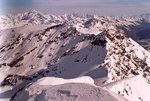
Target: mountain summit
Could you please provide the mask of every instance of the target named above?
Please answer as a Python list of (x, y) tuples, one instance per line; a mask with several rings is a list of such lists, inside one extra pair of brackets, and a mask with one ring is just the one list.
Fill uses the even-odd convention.
[(150, 53), (139, 44), (142, 39), (139, 38), (140, 31), (150, 27), (150, 17), (138, 18), (128, 17), (110, 17), (91, 15), (87, 15), (69, 14), (58, 16), (46, 14), (33, 10), (33, 11), (22, 14), (18, 14), (13, 16), (1, 16), (0, 19), (3, 22), (0, 22), (1, 27), (0, 36), (0, 67), (1, 83), (0, 100), (11, 101), (31, 101), (35, 100), (50, 101), (86, 101), (111, 101), (148, 101), (150, 97), (145, 94), (150, 94)]

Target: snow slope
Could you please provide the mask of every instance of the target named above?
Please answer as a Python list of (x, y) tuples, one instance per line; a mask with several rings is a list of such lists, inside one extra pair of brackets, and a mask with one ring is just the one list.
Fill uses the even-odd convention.
[(130, 101), (149, 101), (150, 97), (149, 95), (150, 89), (149, 83), (148, 85), (146, 81), (142, 76), (135, 76), (130, 78), (129, 78), (115, 82), (105, 85), (106, 88), (116, 93), (118, 93), (118, 94), (123, 96)]
[(10, 100), (13, 101), (36, 101), (34, 100), (39, 101), (105, 101), (103, 100), (108, 101), (127, 101), (123, 98), (121, 98), (121, 97), (111, 93), (104, 89), (100, 87), (94, 86), (94, 83), (90, 77), (83, 77), (69, 80), (65, 80), (60, 78), (46, 77), (47, 78), (42, 78), (42, 80), (39, 80), (31, 85), (27, 87), (26, 88), (26, 89), (19, 91), (19, 92), (15, 97)]
[[(55, 94), (59, 96), (57, 100), (61, 99), (61, 94), (58, 89), (65, 86), (66, 89), (69, 89), (69, 84), (72, 86), (69, 91), (69, 101), (73, 98), (70, 96), (71, 92), (75, 93), (75, 92), (79, 93), (77, 99), (82, 99), (82, 92), (90, 91), (92, 89), (97, 89), (93, 94), (91, 98), (89, 97), (90, 93), (86, 93), (86, 98), (90, 99), (94, 97), (96, 101), (97, 98), (101, 97), (101, 94), (97, 96), (99, 90), (103, 90), (112, 95), (111, 91), (112, 91), (118, 94), (117, 92), (111, 89), (106, 90), (105, 88), (92, 86), (96, 84), (99, 86), (103, 86), (110, 83), (115, 82), (122, 80), (125, 81), (129, 78), (130, 83), (130, 77), (138, 75), (142, 76), (147, 82), (140, 86), (148, 87), (150, 79), (150, 53), (141, 46), (135, 41), (133, 39), (138, 39), (135, 33), (149, 26), (149, 18), (147, 17), (145, 18), (141, 16), (137, 17), (109, 17), (90, 15), (81, 15), (75, 14), (56, 16), (55, 15), (43, 14), (40, 12), (34, 10), (23, 14), (19, 14), (12, 16), (1, 16), (0, 18), (2, 21), (0, 23), (1, 28), (0, 35), (0, 74), (1, 78), (0, 82), (1, 86), (0, 99), (5, 99), (6, 100), (16, 98), (20, 100), (24, 96), (31, 100), (31, 101), (36, 98), (44, 98), (47, 100)], [(137, 101), (139, 96), (136, 93), (132, 95), (134, 97), (124, 96), (129, 100), (133, 101)], [(108, 100), (113, 99), (116, 101), (117, 97), (109, 98), (105, 92), (104, 94), (104, 99)], [(140, 89), (141, 95), (142, 99), (147, 99), (147, 95)], [(62, 99), (66, 101), (67, 95), (63, 95)], [(40, 88), (41, 92), (37, 95), (36, 94), (38, 89), (36, 88)], [(91, 88), (84, 90), (80, 88), (84, 87), (88, 88), (90, 86)], [(118, 88), (120, 90), (124, 89), (119, 87), (123, 87), (121, 83)], [(19, 92), (23, 92), (21, 97), (16, 97), (21, 93)], [(143, 82), (143, 79), (138, 79), (140, 80), (136, 82)], [(137, 92), (137, 90), (133, 88), (133, 92)], [(32, 86), (35, 92), (31, 92), (32, 90)], [(147, 93), (149, 93), (149, 88), (147, 88)], [(77, 91), (74, 89), (80, 89), (82, 90)], [(87, 83), (89, 84), (78, 84), (80, 83)], [(50, 91), (54, 91), (54, 93), (49, 93)], [(83, 76), (90, 76), (88, 77), (81, 77)], [(135, 85), (131, 83), (131, 86)], [(49, 81), (52, 82), (45, 83)]]

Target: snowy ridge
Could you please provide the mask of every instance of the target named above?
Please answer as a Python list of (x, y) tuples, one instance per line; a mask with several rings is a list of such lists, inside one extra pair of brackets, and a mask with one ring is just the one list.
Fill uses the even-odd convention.
[[(105, 61), (105, 63), (104, 65), (108, 67), (109, 72), (108, 74), (111, 79), (111, 80), (122, 79), (126, 77), (127, 76), (138, 75), (140, 74), (146, 77), (149, 75), (149, 69), (150, 57), (150, 53), (147, 51), (142, 47), (130, 38), (126, 38), (122, 33), (114, 31), (112, 31), (109, 37), (110, 38), (106, 38), (108, 43), (107, 44), (107, 48), (106, 48), (108, 51)], [(108, 34), (107, 32), (106, 34)]]
[[(83, 77), (72, 79), (65, 80), (65, 79), (53, 77), (48, 77), (42, 78), (37, 81), (38, 84), (39, 82), (39, 85), (59, 85), (67, 83), (84, 83), (94, 85), (94, 80), (91, 78), (87, 76), (88, 77)], [(52, 82), (49, 82), (50, 81)]]
[[(3, 20), (0, 24), (1, 28), (0, 35), (0, 73), (2, 77), (0, 81), (2, 87), (0, 87), (0, 101), (7, 101), (11, 99), (11, 101), (20, 101), (25, 95), (27, 99), (23, 101), (30, 101), (40, 99), (44, 101), (50, 101), (56, 99), (52, 101), (76, 100), (85, 101), (101, 101), (105, 100), (112, 101), (126, 101), (125, 99), (132, 101), (136, 101), (144, 99), (144, 101), (148, 101), (149, 98), (146, 94), (145, 96), (142, 87), (137, 90), (143, 93), (126, 94), (126, 91), (123, 91), (124, 87), (122, 82), (127, 82), (132, 89), (132, 92), (137, 92), (136, 87), (140, 87), (137, 85), (134, 89), (134, 85), (143, 82), (144, 89), (147, 89), (147, 93), (149, 93), (150, 73), (150, 53), (132, 39), (138, 40), (137, 32), (145, 28), (149, 27), (148, 16), (145, 19), (146, 23), (142, 23), (144, 18), (140, 17), (134, 19), (130, 17), (109, 17), (90, 15), (67, 14), (60, 16), (45, 14), (34, 10), (29, 12), (12, 16), (2, 16), (0, 19)], [(88, 92), (93, 89), (92, 96), (87, 98)], [(135, 76), (135, 84), (131, 82), (133, 76)], [(117, 90), (111, 89), (118, 86)], [(58, 94), (57, 98), (52, 94)], [(107, 93), (100, 93), (101, 90)], [(86, 90), (80, 89), (85, 87)], [(131, 89), (127, 89), (129, 93)], [(85, 98), (80, 97), (82, 96), (86, 96)], [(6, 92), (10, 90), (10, 93)], [(108, 93), (110, 97), (107, 96)]]
[[(91, 24), (97, 27), (104, 27), (108, 25), (126, 25), (126, 26), (131, 25), (135, 25), (137, 21), (137, 25), (143, 18), (142, 16), (137, 16), (141, 18), (142, 19), (135, 19), (136, 15), (132, 20), (132, 17), (114, 17), (104, 16), (88, 15), (71, 14), (65, 14), (60, 16), (58, 15), (51, 15), (42, 13), (35, 10), (32, 10), (32, 11), (21, 14), (13, 15), (2, 16), (0, 17), (1, 21), (0, 24), (3, 25), (12, 25), (19, 26), (27, 24), (46, 24), (59, 23), (66, 22), (74, 25), (75, 24), (82, 24), (84, 27), (84, 23), (87, 28)], [(147, 19), (150, 17), (146, 17)], [(7, 28), (6, 26), (5, 28)], [(102, 25), (104, 26), (101, 26)]]
[[(58, 85), (50, 86), (52, 85), (47, 85), (47, 82), (46, 84), (47, 86), (39, 85), (38, 83), (34, 84), (33, 84), (25, 89), (24, 90), (24, 91), (19, 92), (19, 95), (22, 95), (18, 97), (14, 97), (10, 100), (13, 101), (18, 101), (23, 100), (21, 101), (26, 101), (27, 98), (28, 100), (29, 101), (35, 100), (40, 101), (67, 101), (65, 100), (72, 101), (76, 101), (74, 100), (83, 101), (92, 101), (90, 100), (97, 101), (116, 101), (128, 101), (119, 96), (111, 92), (111, 93), (104, 89), (100, 87), (93, 86), (89, 84), (83, 83), (72, 83), (73, 82), (68, 80), (66, 81), (71, 83), (62, 84), (63, 85)], [(30, 95), (30, 96), (27, 94), (28, 92)], [(79, 79), (77, 80), (81, 80), (83, 79)], [(55, 80), (54, 77), (53, 80)], [(24, 97), (24, 99), (21, 98)], [(38, 86), (38, 90), (37, 88)], [(24, 93), (25, 92), (27, 93)]]

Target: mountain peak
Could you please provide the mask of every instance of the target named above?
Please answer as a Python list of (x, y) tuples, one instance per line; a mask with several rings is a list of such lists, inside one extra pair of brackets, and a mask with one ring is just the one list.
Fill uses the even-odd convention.
[[(149, 93), (150, 69), (150, 53), (146, 50), (134, 40), (131, 38), (137, 38), (136, 33), (150, 26), (150, 25), (147, 19), (143, 24), (143, 19), (121, 18), (104, 17), (92, 15), (84, 15), (84, 16), (68, 14), (59, 16), (57, 15), (42, 14), (41, 12), (34, 10), (13, 16), (8, 16), (1, 18), (4, 22), (0, 22), (1, 27), (0, 36), (0, 74), (2, 75), (1, 79), (2, 93), (0, 90), (0, 94), (10, 97), (11, 101), (19, 101), (25, 96), (29, 99), (46, 98), (57, 99), (53, 96), (57, 94), (59, 100), (63, 97), (65, 101), (79, 98), (86, 92), (89, 98), (89, 91), (92, 91), (93, 96), (99, 100), (101, 96), (109, 94), (113, 95), (112, 91), (116, 93), (114, 101), (126, 101), (126, 99), (134, 101), (144, 99), (145, 101), (149, 101), (150, 97), (144, 95), (142, 87), (143, 85), (149, 95)], [(105, 94), (103, 89), (109, 90)], [(138, 85), (139, 82), (144, 82), (142, 85)], [(97, 91), (93, 93), (93, 88)], [(141, 92), (136, 94), (131, 92)], [(117, 89), (112, 89), (113, 87), (117, 87)], [(136, 83), (132, 83), (134, 79)], [(79, 88), (84, 88), (84, 86), (87, 90)], [(35, 89), (32, 93), (28, 93)], [(7, 94), (7, 91), (12, 91)], [(108, 96), (108, 101), (110, 100)]]

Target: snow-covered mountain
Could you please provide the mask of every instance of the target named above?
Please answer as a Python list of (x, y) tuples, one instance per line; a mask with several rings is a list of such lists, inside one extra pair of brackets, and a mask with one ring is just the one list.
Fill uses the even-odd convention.
[[(110, 17), (91, 15), (67, 14), (59, 16), (46, 14), (33, 10), (29, 12), (12, 16), (13, 15), (1, 16), (0, 20), (0, 78), (1, 85), (0, 92), (0, 100), (5, 101), (9, 100), (14, 101), (35, 101), (33, 100), (42, 101), (81, 101), (87, 101), (93, 99), (92, 101), (112, 101), (149, 101), (150, 97), (146, 95), (143, 89), (147, 89), (146, 93), (150, 92), (149, 88), (150, 78), (150, 53), (137, 43), (139, 40), (140, 33), (144, 30), (150, 28), (150, 16), (118, 17)], [(81, 78), (83, 76), (89, 76)], [(138, 81), (137, 78), (141, 78)], [(138, 82), (144, 82), (141, 84)], [(135, 81), (135, 83), (131, 82)]]

